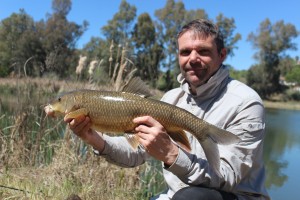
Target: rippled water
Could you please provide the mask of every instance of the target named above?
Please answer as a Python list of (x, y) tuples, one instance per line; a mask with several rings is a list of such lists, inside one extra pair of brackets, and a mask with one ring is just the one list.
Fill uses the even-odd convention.
[(267, 176), (266, 185), (270, 195), (273, 200), (282, 200), (295, 199), (299, 195), (300, 171), (300, 111), (283, 110), (275, 109), (268, 109), (266, 113), (266, 129), (267, 133), (265, 141), (264, 154)]

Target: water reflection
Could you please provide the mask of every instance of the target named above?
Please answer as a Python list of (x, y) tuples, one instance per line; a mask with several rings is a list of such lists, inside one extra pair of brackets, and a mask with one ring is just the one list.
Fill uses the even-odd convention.
[[(273, 109), (268, 109), (266, 113), (266, 136), (264, 150), (264, 160), (265, 160), (267, 176), (266, 181), (266, 185), (272, 198), (272, 194), (280, 194), (285, 193), (286, 196), (292, 195), (292, 193), (288, 193), (288, 195), (283, 191), (283, 186), (287, 187), (291, 190), (296, 191), (296, 185), (291, 184), (291, 178), (296, 175), (297, 177), (298, 171), (293, 171), (290, 166), (292, 162), (296, 162), (296, 165), (300, 165), (299, 157), (293, 157), (289, 155), (291, 155), (300, 148), (300, 133), (299, 129), (300, 115), (300, 111), (279, 110)], [(279, 198), (278, 196), (275, 198)]]

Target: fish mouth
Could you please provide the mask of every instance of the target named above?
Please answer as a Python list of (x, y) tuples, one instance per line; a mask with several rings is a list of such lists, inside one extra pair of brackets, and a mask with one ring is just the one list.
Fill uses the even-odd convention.
[(51, 104), (48, 104), (48, 105), (44, 107), (44, 110), (47, 116), (54, 117), (56, 117), (56, 114), (54, 113), (56, 113), (53, 108)]

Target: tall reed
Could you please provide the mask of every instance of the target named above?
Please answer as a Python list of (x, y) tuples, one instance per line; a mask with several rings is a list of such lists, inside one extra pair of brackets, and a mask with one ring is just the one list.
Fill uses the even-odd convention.
[[(94, 156), (91, 152), (91, 147), (85, 145), (82, 141), (72, 134), (62, 119), (50, 119), (46, 117), (43, 108), (51, 98), (63, 90), (86, 87), (96, 89), (119, 87), (123, 71), (119, 73), (118, 84), (99, 86), (96, 81), (76, 82), (54, 81), (51, 79), (30, 79), (26, 78), (20, 79), (0, 79), (0, 190), (0, 195), (1, 199), (63, 199), (72, 198), (76, 195), (83, 199), (147, 199), (151, 196), (162, 190), (165, 186), (160, 170), (160, 162), (152, 161), (142, 166), (131, 169), (126, 169), (107, 163), (103, 158)], [(125, 55), (123, 51), (123, 63), (120, 69), (124, 70), (128, 62), (125, 62)], [(120, 66), (116, 62), (115, 67)]]

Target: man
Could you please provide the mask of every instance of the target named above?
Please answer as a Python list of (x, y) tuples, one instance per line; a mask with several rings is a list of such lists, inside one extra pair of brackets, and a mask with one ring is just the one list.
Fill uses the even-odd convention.
[(121, 166), (132, 167), (143, 164), (149, 156), (161, 161), (163, 165), (163, 173), (169, 188), (167, 192), (156, 197), (156, 199), (247, 199), (270, 199), (264, 187), (264, 179), (265, 175), (262, 156), (265, 124), (263, 103), (257, 93), (243, 83), (230, 79), (228, 67), (222, 64), (226, 57), (226, 50), (224, 46), (223, 38), (218, 28), (211, 21), (201, 19), (192, 21), (183, 27), (178, 36), (178, 56), (181, 73), (178, 77), (181, 86), (168, 92), (163, 96), (162, 101), (178, 106), (189, 111), (198, 117), (207, 121), (236, 135), (241, 139), (240, 143), (225, 146), (219, 145), (220, 157), (220, 170), (222, 177), (218, 176), (209, 165), (206, 159), (202, 148), (198, 141), (191, 134), (187, 133), (192, 151), (188, 152), (172, 141), (161, 124), (150, 116), (144, 116), (133, 119), (137, 126), (135, 130), (141, 145), (145, 148), (140, 148), (136, 151), (132, 150), (124, 137), (110, 137), (106, 135), (101, 135), (90, 129), (90, 119), (84, 115), (74, 119), (65, 119), (74, 133), (95, 149), (98, 154), (105, 157), (108, 161)]

